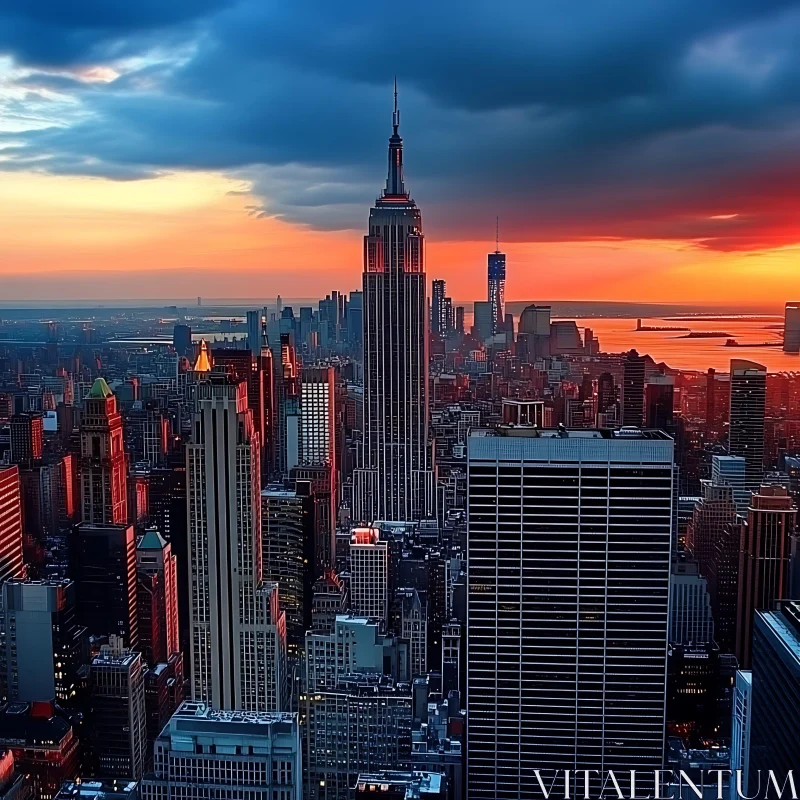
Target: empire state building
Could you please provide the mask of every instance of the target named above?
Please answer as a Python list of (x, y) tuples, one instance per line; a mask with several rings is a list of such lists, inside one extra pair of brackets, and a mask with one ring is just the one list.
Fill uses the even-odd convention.
[(403, 180), (403, 144), (399, 132), (396, 84), (392, 135), (389, 140), (387, 181), (385, 188), (369, 214), (369, 231), (364, 240), (363, 297), (364, 397), (364, 436), (360, 464), (354, 475), (354, 519), (365, 522), (374, 520), (411, 521), (432, 515), (434, 505), (434, 485), (428, 434), (428, 322), (421, 211), (410, 197)]

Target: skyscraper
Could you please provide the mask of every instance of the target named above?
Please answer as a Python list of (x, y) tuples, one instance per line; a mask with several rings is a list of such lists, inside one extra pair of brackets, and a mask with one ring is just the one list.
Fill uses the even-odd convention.
[(645, 399), (646, 417), (645, 422), (647, 427), (661, 429), (671, 433), (673, 429), (674, 389), (675, 379), (669, 375), (662, 374), (650, 376), (645, 386)]
[(192, 358), (193, 354), (192, 334), (191, 327), (188, 325), (179, 323), (174, 326), (173, 331), (173, 347), (177, 355), (186, 358)]
[(488, 254), (488, 268), (487, 272), (488, 282), (488, 291), (487, 298), (491, 307), (492, 333), (497, 333), (504, 325), (506, 265), (506, 255), (499, 250), (499, 226), (496, 238), (496, 248), (494, 252)]
[(83, 522), (99, 525), (110, 524), (124, 524), (128, 522), (127, 501), (127, 467), (123, 439), (122, 419), (117, 407), (116, 398), (103, 378), (97, 378), (86, 398), (80, 426), (81, 456), (80, 466)]
[(287, 489), (280, 485), (269, 487), (261, 492), (261, 539), (263, 574), (265, 580), (278, 584), (282, 606), (286, 615), (287, 639), (294, 648), (301, 647), (306, 630), (311, 627), (311, 612), (314, 583), (316, 576), (313, 525), (313, 499), (308, 491), (308, 483), (299, 482), (295, 489)]
[(642, 427), (644, 420), (645, 357), (638, 354), (636, 350), (632, 350), (627, 353), (623, 362), (622, 413), (622, 426)]
[(772, 796), (759, 793), (766, 788), (767, 773), (771, 769), (781, 782), (800, 761), (800, 603), (787, 601), (779, 610), (756, 610), (753, 636), (752, 667), (751, 714), (749, 747), (748, 786), (741, 788), (751, 797)]
[(357, 522), (378, 519), (406, 521), (430, 515), (433, 511), (434, 491), (428, 433), (428, 321), (421, 212), (405, 188), (403, 177), (403, 143), (398, 131), (400, 119), (395, 89), (395, 110), (393, 116), (393, 133), (389, 140), (388, 174), (385, 188), (370, 212), (368, 233), (365, 237), (363, 284), (364, 306), (364, 433), (361, 462), (354, 476), (354, 517)]
[(19, 470), (17, 466), (5, 467), (0, 466), (0, 583), (11, 578), (20, 578), (24, 575), (22, 540), (22, 527)]
[(766, 367), (750, 361), (735, 359), (731, 361), (729, 429), (729, 453), (745, 458), (745, 484), (753, 491), (759, 487), (763, 473), (764, 438), (766, 401)]
[(75, 528), (70, 549), (77, 594), (77, 617), (79, 623), (87, 628), (90, 635), (99, 636), (120, 636), (130, 649), (135, 650), (139, 646), (135, 536), (133, 526), (127, 525), (99, 525), (81, 524)]
[[(141, 602), (139, 606), (141, 650), (149, 664), (164, 663), (174, 653), (180, 652), (178, 610), (177, 560), (170, 545), (156, 529), (149, 529), (138, 541), (136, 547), (137, 570), (141, 582), (143, 578), (156, 578), (155, 598), (152, 598), (152, 591), (146, 593), (146, 599), (156, 599), (151, 608), (151, 623), (147, 632), (145, 629), (143, 608)], [(145, 587), (152, 587), (154, 582), (144, 580)], [(152, 632), (159, 632), (159, 637), (153, 636)]]
[(187, 487), (190, 569), (191, 682), (193, 698), (223, 709), (263, 710), (267, 690), (264, 684), (270, 678), (262, 667), (265, 649), (264, 605), (257, 596), (261, 581), (261, 524), (259, 443), (248, 404), (246, 383), (235, 383), (225, 374), (211, 373), (197, 386), (198, 410), (192, 422), (192, 441), (187, 447)]
[(796, 353), (800, 352), (800, 302), (787, 302), (785, 306), (784, 341), (783, 350), (788, 353)]
[[(473, 429), (468, 441), (468, 618), (467, 671), (469, 706), (468, 783), (471, 800), (542, 797), (535, 772), (538, 767), (548, 787), (556, 769), (580, 770), (647, 770), (662, 768), (665, 729), (666, 648), (668, 633), (673, 457), (673, 441), (660, 431), (616, 432), (605, 430), (573, 431), (502, 427), (494, 433)], [(583, 795), (582, 777), (570, 791)], [(600, 785), (595, 777), (590, 782), (594, 797)]]
[(335, 373), (333, 367), (303, 368), (300, 392), (300, 407), (301, 411), (300, 430), (299, 463), (306, 465), (332, 465), (335, 469), (336, 459), (335, 401)]
[(790, 598), (790, 567), (797, 510), (788, 491), (783, 486), (763, 486), (753, 494), (746, 524), (742, 525), (738, 579), (736, 653), (740, 668), (748, 669), (750, 665), (755, 609), (772, 609), (777, 601)]
[(79, 671), (86, 663), (88, 644), (87, 631), (76, 623), (75, 588), (73, 581), (35, 581), (9, 580), (2, 585), (6, 638), (5, 645), (8, 697), (11, 702), (40, 702), (54, 700), (66, 705), (74, 701)]
[(350, 590), (351, 609), (354, 614), (377, 619), (386, 619), (388, 595), (388, 541), (380, 541), (380, 531), (376, 528), (356, 528), (351, 532), (350, 555), (351, 577)]
[(447, 332), (447, 322), (445, 305), (446, 287), (446, 282), (442, 279), (432, 280), (431, 311), (431, 328), (432, 332), (443, 337)]
[(95, 775), (103, 778), (127, 780), (139, 780), (143, 772), (146, 755), (146, 724), (144, 679), (145, 669), (140, 653), (125, 652), (118, 655), (107, 650), (93, 659), (91, 667), (90, 733)]
[(31, 413), (12, 415), (10, 424), (11, 460), (22, 467), (33, 467), (36, 463), (41, 461), (43, 453), (43, 418), (41, 414)]

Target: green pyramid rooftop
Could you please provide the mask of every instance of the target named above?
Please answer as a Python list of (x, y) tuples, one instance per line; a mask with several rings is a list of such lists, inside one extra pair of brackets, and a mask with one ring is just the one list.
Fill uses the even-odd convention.
[(97, 399), (105, 399), (113, 394), (104, 378), (98, 377), (94, 382), (88, 394), (88, 398)]

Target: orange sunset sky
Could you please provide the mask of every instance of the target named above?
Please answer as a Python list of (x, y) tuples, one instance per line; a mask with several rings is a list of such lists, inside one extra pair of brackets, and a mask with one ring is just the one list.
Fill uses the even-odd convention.
[[(197, 294), (209, 297), (303, 297), (320, 295), (334, 288), (353, 290), (360, 284), (362, 233), (356, 230), (316, 231), (302, 224), (248, 215), (255, 198), (239, 192), (242, 184), (217, 173), (186, 172), (148, 180), (119, 182), (98, 178), (50, 176), (32, 173), (7, 174), (0, 178), (0, 225), (3, 249), (0, 270), (3, 300), (75, 300), (187, 298)], [(799, 249), (791, 245), (740, 252), (716, 252), (693, 240), (599, 239), (583, 241), (503, 243), (509, 262), (507, 292), (509, 299), (584, 299), (668, 302), (712, 302), (772, 306), (800, 293)], [(492, 241), (449, 241), (436, 237), (436, 230), (427, 232), (427, 269), (429, 277), (444, 277), (453, 296), (464, 301), (481, 297), (484, 291), (486, 253)]]
[[(209, 298), (310, 298), (360, 287), (363, 235), (370, 205), (384, 184), (394, 75), (398, 73), (407, 184), (423, 211), (428, 279), (446, 278), (450, 295), (461, 303), (485, 297), (486, 253), (494, 248), (494, 216), (500, 217), (500, 243), (508, 258), (508, 300), (586, 300), (700, 303), (775, 310), (800, 295), (800, 101), (795, 75), (800, 74), (800, 5), (796, 1), (652, 0), (638, 4), (498, 0), (488, 20), (479, 3), (411, 3), (402, 20), (367, 2), (275, 4), (251, 0), (181, 0), (127, 3), (10, 2), (0, 6), (0, 303)], [(403, 59), (386, 57), (386, 28), (404, 43)]]

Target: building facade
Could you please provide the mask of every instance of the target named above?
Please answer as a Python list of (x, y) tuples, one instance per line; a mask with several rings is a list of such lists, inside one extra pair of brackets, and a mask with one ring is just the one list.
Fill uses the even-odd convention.
[(354, 501), (353, 518), (358, 522), (370, 522), (375, 519), (414, 520), (432, 514), (434, 500), (434, 488), (428, 432), (428, 318), (421, 211), (406, 190), (403, 177), (403, 143), (398, 131), (400, 118), (395, 94), (393, 133), (389, 141), (388, 175), (385, 188), (370, 212), (369, 231), (364, 241), (363, 302), (364, 407), (364, 435), (359, 466), (354, 475)]
[(145, 775), (140, 785), (140, 800), (184, 800), (191, 797), (224, 798), (231, 800), (302, 800), (302, 762), (298, 714), (257, 712), (230, 712), (215, 710), (203, 703), (185, 701), (156, 740), (153, 771)]
[(226, 376), (211, 373), (198, 386), (198, 412), (194, 415), (192, 441), (187, 447), (187, 493), (190, 555), (191, 685), (193, 698), (219, 709), (260, 711), (265, 708), (270, 678), (263, 667), (266, 628), (257, 596), (262, 577), (259, 443), (248, 404), (246, 383), (234, 383)]
[(487, 800), (540, 797), (535, 769), (653, 770), (662, 766), (665, 726), (666, 651), (668, 632), (673, 460), (673, 440), (659, 431), (632, 432), (543, 430), (501, 427), (495, 434), (473, 430), (468, 442), (468, 552), (467, 691), (469, 699), (468, 797)]

